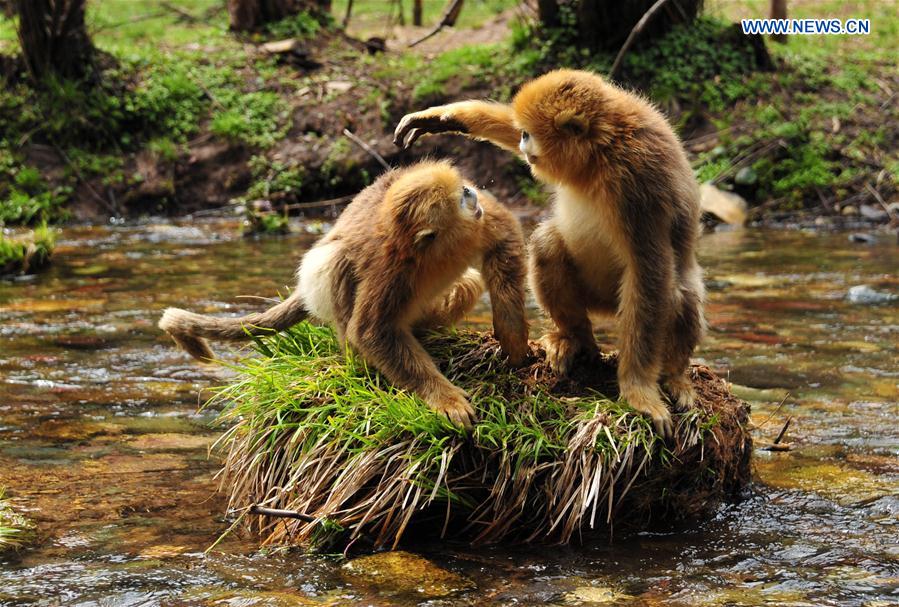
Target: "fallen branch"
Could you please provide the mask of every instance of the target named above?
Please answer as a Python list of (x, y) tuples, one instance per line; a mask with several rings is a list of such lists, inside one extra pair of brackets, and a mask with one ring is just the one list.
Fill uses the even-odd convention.
[(266, 516), (297, 519), (306, 522), (314, 522), (316, 521), (315, 517), (289, 510), (268, 508), (256, 505), (254, 505), (249, 509), (249, 513)]
[(444, 28), (454, 26), (458, 18), (465, 0), (451, 0), (447, 6), (438, 25), (429, 32), (429, 33), (408, 45), (408, 48), (412, 48), (429, 39), (438, 33)]
[(385, 170), (389, 170), (392, 168), (379, 153), (366, 143), (354, 134), (348, 129), (344, 128), (342, 133), (353, 142), (379, 162)]
[(631, 31), (628, 37), (617, 55), (609, 72), (608, 76), (611, 81), (615, 79), (624, 57), (639, 35), (654, 15), (668, 0), (657, 0), (646, 12), (637, 23)]

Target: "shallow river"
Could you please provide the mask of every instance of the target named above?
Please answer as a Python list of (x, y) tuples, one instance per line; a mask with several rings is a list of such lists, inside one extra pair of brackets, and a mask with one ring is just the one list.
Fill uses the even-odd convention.
[[(872, 245), (851, 244), (845, 235), (750, 231), (713, 234), (702, 239), (702, 259), (708, 275), (710, 334), (696, 355), (734, 383), (740, 395), (752, 403), (757, 438), (771, 441), (790, 415), (794, 418), (785, 436), (793, 451), (754, 453), (755, 484), (746, 501), (721, 508), (712, 521), (670, 533), (621, 536), (586, 547), (467, 548), (460, 544), (417, 544), (406, 548), (436, 564), (441, 584), (402, 579), (371, 580), (347, 569), (343, 555), (304, 555), (298, 551), (258, 553), (253, 536), (237, 532), (205, 552), (228, 526), (207, 448), (217, 435), (213, 412), (197, 412), (204, 388), (226, 380), (225, 372), (193, 364), (154, 328), (161, 309), (174, 304), (220, 313), (260, 307), (261, 302), (240, 295), (273, 295), (289, 286), (296, 260), (313, 235), (247, 242), (232, 223), (67, 229), (62, 233), (53, 269), (37, 277), (0, 283), (0, 485), (9, 488), (14, 506), (38, 524), (37, 545), (0, 561), (0, 605), (537, 605), (541, 604), (732, 605), (885, 605), (899, 602), (899, 305), (851, 304), (846, 298), (848, 287), (865, 283), (882, 292), (899, 293), (899, 248), (888, 234)], [(409, 555), (404, 570), (424, 565)]]

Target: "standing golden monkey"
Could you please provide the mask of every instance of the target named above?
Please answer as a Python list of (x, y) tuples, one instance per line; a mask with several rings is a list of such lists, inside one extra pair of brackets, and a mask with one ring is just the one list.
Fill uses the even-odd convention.
[(454, 324), (474, 305), (486, 286), (491, 298), (494, 332), (511, 364), (518, 365), (528, 356), (527, 327), (524, 307), (525, 247), (520, 225), (511, 212), (485, 192), (478, 192), (449, 162), (426, 162), (386, 173), (355, 197), (329, 232), (304, 255), (298, 271), (298, 286), (290, 297), (266, 311), (236, 318), (216, 318), (173, 308), (167, 309), (159, 323), (187, 353), (204, 360), (213, 357), (204, 338), (239, 340), (288, 328), (310, 315), (328, 323), (370, 363), (395, 384), (418, 394), (430, 407), (460, 425), (470, 426), (476, 416), (463, 391), (444, 377), (413, 334), (413, 329)]
[(555, 188), (555, 214), (536, 229), (530, 240), (530, 281), (538, 301), (557, 326), (555, 331), (541, 338), (551, 365), (560, 375), (568, 372), (577, 353), (598, 354), (588, 313), (613, 313), (618, 317), (620, 353), (618, 379), (622, 396), (636, 409), (650, 416), (658, 432), (671, 434), (671, 416), (662, 399), (658, 383), (660, 378), (678, 408), (692, 407), (695, 397), (688, 374), (689, 360), (704, 331), (702, 276), (695, 256), (700, 212), (698, 186), (681, 144), (664, 117), (646, 101), (585, 71), (557, 70), (525, 84), (509, 106), (476, 100), (439, 106), (405, 116), (395, 131), (395, 143), (407, 146), (424, 133), (457, 132), (489, 141), (524, 156), (536, 177)]

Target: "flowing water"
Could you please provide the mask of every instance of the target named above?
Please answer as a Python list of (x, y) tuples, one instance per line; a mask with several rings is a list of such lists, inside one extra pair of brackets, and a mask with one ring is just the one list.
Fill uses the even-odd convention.
[(879, 305), (853, 304), (845, 296), (851, 286), (865, 283), (882, 292), (899, 293), (899, 248), (888, 234), (872, 245), (851, 244), (845, 235), (766, 231), (718, 233), (703, 237), (702, 256), (709, 286), (709, 336), (696, 355), (732, 381), (740, 396), (752, 402), (757, 439), (771, 441), (789, 415), (794, 417), (784, 439), (794, 447), (788, 452), (755, 451), (755, 486), (746, 501), (721, 508), (712, 521), (675, 532), (622, 536), (587, 547), (467, 548), (459, 543), (415, 545), (385, 577), (345, 566), (343, 555), (305, 555), (296, 550), (259, 552), (252, 536), (234, 532), (209, 552), (204, 552), (229, 525), (215, 482), (216, 462), (206, 454), (217, 434), (213, 412), (199, 410), (205, 388), (227, 380), (226, 372), (191, 363), (154, 326), (162, 308), (174, 304), (217, 314), (257, 308), (266, 304), (240, 295), (274, 295), (288, 287), (299, 255), (315, 236), (250, 241), (239, 238), (233, 223), (64, 229), (52, 269), (39, 276), (0, 283), (0, 485), (8, 488), (16, 508), (37, 523), (37, 544), (19, 553), (0, 557), (0, 605), (441, 605), (458, 604), (885, 605), (899, 602), (899, 311), (895, 301)]

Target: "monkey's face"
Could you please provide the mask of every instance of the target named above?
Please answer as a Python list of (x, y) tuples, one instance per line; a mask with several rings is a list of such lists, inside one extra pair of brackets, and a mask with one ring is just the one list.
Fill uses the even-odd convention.
[(480, 231), (480, 223), (484, 212), (479, 200), (479, 193), (473, 185), (464, 181), (456, 169), (446, 162), (424, 163), (406, 173), (393, 184), (387, 194), (395, 233), (410, 241), (410, 248), (422, 252), (429, 251), (428, 256), (447, 257), (458, 257), (456, 247), (463, 248), (469, 246)]
[(589, 173), (603, 103), (601, 93), (602, 81), (593, 74), (568, 70), (559, 70), (545, 75), (525, 85), (515, 97), (512, 103), (516, 123), (521, 130), (520, 150), (537, 178), (551, 182), (571, 182), (573, 176)]

